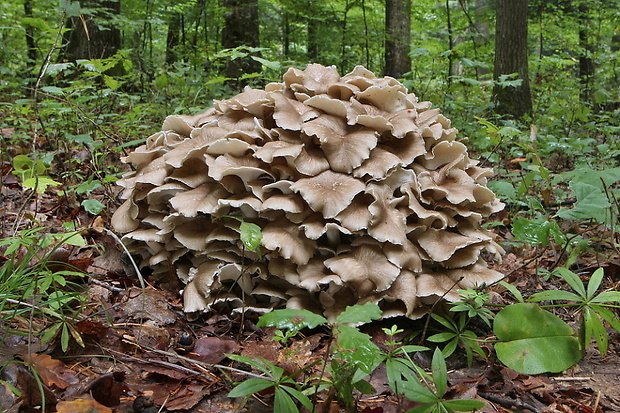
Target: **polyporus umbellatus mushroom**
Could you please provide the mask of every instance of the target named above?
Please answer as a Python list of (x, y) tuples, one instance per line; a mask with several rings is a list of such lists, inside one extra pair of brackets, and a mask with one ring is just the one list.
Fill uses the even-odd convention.
[[(482, 218), (504, 207), (485, 184), (492, 172), (468, 157), (466, 145), (456, 140), (457, 129), (428, 102), (421, 102), (394, 78), (379, 78), (360, 66), (341, 78), (335, 69), (313, 64), (302, 70), (291, 68), (284, 74), (282, 83), (268, 84), (264, 90), (247, 89), (231, 99), (214, 102), (214, 107), (197, 116), (168, 116), (162, 129), (124, 159), (136, 169), (120, 179), (124, 201), (112, 218), (113, 227), (123, 235), (129, 249), (157, 274), (174, 270), (184, 285), (183, 294), (186, 313), (202, 312), (226, 302), (237, 310), (268, 311), (275, 307), (306, 308), (334, 317), (348, 305), (375, 301), (384, 309), (384, 316), (404, 315), (415, 319), (425, 312), (428, 305), (441, 298), (454, 302), (460, 298), (455, 290), (495, 282), (503, 275), (487, 267), (481, 253), (499, 259), (503, 251), (481, 225)], [(235, 224), (240, 220), (258, 225), (263, 230), (259, 254), (244, 247)]]

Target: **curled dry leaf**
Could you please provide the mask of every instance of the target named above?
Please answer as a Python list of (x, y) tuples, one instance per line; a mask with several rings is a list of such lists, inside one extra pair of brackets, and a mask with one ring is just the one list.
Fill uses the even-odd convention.
[(79, 380), (75, 373), (64, 365), (61, 361), (57, 360), (46, 354), (31, 353), (26, 359), (28, 360), (39, 376), (44, 384), (49, 387), (55, 387), (59, 389), (65, 389), (71, 385), (78, 384)]
[[(123, 233), (127, 247), (158, 275), (166, 276), (172, 267), (182, 282), (185, 311), (192, 314), (222, 307), (263, 312), (279, 307), (307, 308), (333, 318), (348, 305), (375, 301), (384, 311), (384, 316), (420, 317), (436, 299), (459, 299), (455, 289), (491, 283), (502, 277), (481, 259), (483, 253), (499, 259), (503, 252), (490, 232), (481, 227), (482, 218), (504, 208), (485, 184), (493, 172), (469, 158), (466, 146), (457, 140), (458, 130), (428, 102), (421, 102), (394, 78), (379, 78), (362, 66), (341, 77), (335, 68), (312, 64), (304, 70), (291, 68), (284, 74), (282, 83), (271, 83), (263, 90), (246, 89), (242, 94), (214, 103), (214, 108), (195, 116), (168, 116), (161, 130), (125, 158), (136, 169), (119, 180), (125, 201), (111, 220), (116, 230)], [(239, 230), (223, 217), (234, 215), (263, 229), (260, 254), (247, 250), (239, 240)], [(248, 258), (255, 263), (247, 269)]]

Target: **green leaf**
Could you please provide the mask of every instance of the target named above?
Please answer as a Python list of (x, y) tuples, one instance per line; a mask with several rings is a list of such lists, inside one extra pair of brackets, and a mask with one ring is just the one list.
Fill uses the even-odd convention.
[(46, 330), (41, 339), (43, 343), (47, 343), (51, 341), (57, 334), (59, 330), (62, 326), (64, 324), (60, 323), (58, 323), (51, 326), (51, 327)]
[(433, 382), (434, 382), (438, 397), (442, 397), (444, 395), (447, 388), (447, 369), (444, 356), (442, 352), (437, 348), (436, 348), (433, 355), (431, 364), (432, 376)]
[(604, 326), (601, 320), (591, 308), (585, 307), (582, 314), (585, 331), (584, 344), (584, 349), (589, 346), (591, 337), (594, 336), (598, 349), (602, 356), (606, 355), (608, 348), (608, 336)]
[(583, 298), (586, 298), (586, 291), (584, 286), (580, 278), (574, 273), (566, 268), (561, 267), (556, 270), (559, 274), (571, 287), (575, 291)]
[(467, 399), (456, 399), (454, 400), (445, 400), (440, 403), (449, 409), (456, 411), (464, 412), (476, 410), (481, 409), (487, 404), (479, 400)]
[(339, 324), (364, 324), (369, 323), (373, 320), (381, 319), (382, 313), (380, 308), (377, 304), (367, 303), (366, 304), (360, 305), (349, 306), (337, 317), (335, 322)]
[(620, 303), (620, 291), (604, 291), (599, 294), (591, 299), (590, 302), (595, 303)]
[(364, 333), (360, 332), (357, 328), (346, 325), (338, 325), (336, 329), (336, 340), (339, 350), (337, 354), (338, 357), (357, 366), (367, 373), (370, 373), (376, 366), (376, 361), (381, 352), (377, 345), (372, 342), (370, 336)]
[(64, 94), (64, 90), (61, 88), (53, 86), (46, 86), (39, 88), (44, 92), (50, 94), (56, 95), (60, 95)]
[(257, 326), (260, 327), (275, 327), (279, 329), (285, 329), (290, 330), (296, 333), (304, 328), (315, 328), (319, 325), (327, 323), (327, 319), (319, 315), (307, 310), (285, 309), (278, 309), (260, 316)]
[(250, 378), (241, 383), (234, 388), (227, 396), (232, 398), (237, 397), (241, 397), (250, 395), (261, 391), (274, 386), (274, 383), (265, 379), (254, 378)]
[(428, 341), (438, 343), (445, 342), (457, 336), (457, 333), (445, 332), (441, 333), (435, 334), (427, 338)]
[(536, 219), (536, 220), (520, 217), (514, 219), (512, 225), (512, 231), (515, 237), (531, 245), (540, 245), (547, 246), (551, 238), (557, 241), (565, 239), (565, 236), (555, 221), (549, 221), (545, 219)]
[(620, 332), (620, 321), (616, 315), (610, 310), (602, 306), (596, 305), (592, 305), (591, 308), (602, 318), (608, 323), (618, 332)]
[(44, 193), (48, 186), (57, 186), (62, 183), (55, 181), (49, 177), (41, 176), (37, 176), (35, 177), (29, 178), (23, 181), (22, 185), (26, 188), (34, 189), (37, 193)]
[(301, 403), (305, 407), (310, 411), (314, 410), (313, 409), (313, 405), (309, 398), (304, 394), (298, 390), (292, 387), (286, 386), (282, 386), (281, 388), (290, 394)]
[(95, 199), (87, 199), (83, 201), (82, 201), (81, 205), (83, 206), (86, 211), (94, 215), (97, 215), (101, 213), (105, 208), (105, 204), (104, 204), (99, 201)]
[(372, 394), (376, 393), (376, 391), (373, 387), (368, 381), (364, 380), (359, 380), (353, 384), (354, 388), (361, 392), (363, 394)]
[(570, 186), (576, 194), (577, 201), (572, 208), (561, 207), (555, 215), (565, 219), (577, 220), (588, 219), (594, 219), (600, 223), (604, 223), (609, 220), (610, 214), (609, 209), (611, 205), (604, 192), (595, 186), (581, 182), (571, 182)]
[(590, 299), (594, 296), (601, 284), (604, 274), (603, 268), (598, 268), (591, 276), (587, 288), (587, 294), (585, 298)]
[(559, 290), (547, 290), (532, 294), (528, 299), (528, 301), (533, 302), (548, 301), (552, 300), (575, 301), (582, 301), (582, 297), (581, 297), (576, 294), (569, 291)]
[(62, 351), (65, 352), (69, 349), (69, 344), (70, 334), (66, 323), (62, 323), (62, 327), (60, 339), (61, 347)]
[(501, 285), (509, 291), (519, 302), (523, 303), (524, 301), (523, 297), (520, 291), (514, 286), (504, 281), (500, 281), (499, 284)]
[(288, 393), (280, 387), (276, 387), (275, 392), (274, 408), (274, 412), (293, 413), (298, 413), (299, 411), (294, 401)]
[(572, 328), (556, 316), (532, 303), (517, 303), (506, 307), (497, 314), (494, 324), (494, 331), (497, 338), (502, 341), (495, 344), (495, 348), (498, 359), (507, 366), (517, 371), (528, 374), (537, 374), (545, 372), (560, 372), (574, 365), (581, 357), (579, 341), (573, 334)]
[(240, 237), (245, 247), (252, 251), (259, 251), (262, 237), (262, 231), (260, 227), (256, 224), (250, 223), (243, 221), (240, 225)]

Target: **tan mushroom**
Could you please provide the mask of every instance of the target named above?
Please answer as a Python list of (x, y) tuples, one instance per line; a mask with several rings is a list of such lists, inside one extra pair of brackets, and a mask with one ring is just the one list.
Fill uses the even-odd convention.
[[(213, 108), (194, 116), (173, 115), (166, 118), (161, 131), (149, 137), (144, 144), (122, 159), (135, 169), (120, 180), (122, 204), (112, 218), (112, 224), (142, 266), (150, 266), (155, 276), (168, 274), (173, 267), (183, 285), (184, 308), (190, 318), (206, 311), (252, 311), (260, 313), (284, 306), (321, 312), (332, 320), (349, 305), (371, 302), (381, 306), (385, 316), (421, 317), (437, 300), (459, 301), (456, 289), (487, 285), (500, 279), (503, 275), (488, 267), (482, 256), (499, 260), (503, 252), (490, 231), (482, 228), (483, 219), (504, 207), (486, 185), (493, 172), (472, 160), (450, 121), (428, 102), (421, 102), (393, 77), (380, 78), (359, 65), (342, 77), (335, 68), (312, 64), (303, 69), (291, 68), (283, 76), (283, 82), (268, 84), (264, 90), (247, 88), (235, 97), (214, 102)], [(258, 251), (251, 251), (240, 241), (241, 221), (258, 225), (263, 233)]]

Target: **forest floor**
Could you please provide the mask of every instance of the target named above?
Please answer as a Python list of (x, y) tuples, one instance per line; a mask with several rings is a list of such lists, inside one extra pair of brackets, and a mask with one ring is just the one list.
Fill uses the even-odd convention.
[[(329, 335), (325, 330), (312, 331), (293, 340), (286, 352), (279, 342), (272, 340), (273, 330), (256, 328), (256, 317), (221, 314), (207, 314), (191, 323), (183, 313), (181, 297), (160, 283), (152, 282), (142, 289), (135, 278), (127, 275), (121, 251), (115, 239), (103, 231), (92, 229), (85, 233), (89, 246), (58, 251), (55, 258), (60, 264), (81, 269), (89, 277), (73, 280), (84, 285), (87, 297), (72, 325), (84, 341), (84, 348), (71, 339), (67, 351), (63, 352), (58, 339), (44, 345), (38, 332), (47, 326), (37, 317), (15, 317), (10, 325), (0, 325), (3, 334), (0, 349), (0, 366), (4, 366), (0, 383), (0, 412), (41, 412), (42, 392), (48, 412), (214, 412), (273, 412), (273, 396), (268, 394), (246, 400), (226, 398), (234, 383), (248, 378), (240, 373), (226, 373), (212, 364), (244, 368), (226, 358), (226, 352), (264, 358), (290, 372), (325, 357)], [(476, 358), (472, 367), (466, 367), (464, 353), (449, 357), (449, 395), (486, 401), (484, 412), (583, 412), (588, 413), (620, 411), (620, 342), (618, 334), (610, 331), (610, 350), (604, 358), (593, 348), (580, 363), (563, 373), (531, 376), (515, 372), (497, 363), (491, 351), (491, 344), (482, 345), (492, 355), (487, 359)], [(44, 195), (29, 197), (5, 167), (0, 196), (0, 236), (5, 237), (15, 228), (23, 228), (36, 221), (52, 230), (71, 220), (81, 228), (108, 226), (107, 219), (99, 217), (93, 222), (92, 217), (52, 190)], [(496, 267), (526, 296), (542, 289), (560, 288), (554, 281), (535, 276), (537, 267), (554, 267), (558, 258), (558, 250), (514, 249), (507, 254), (502, 264)], [(368, 413), (403, 412), (416, 405), (389, 394), (384, 370), (378, 369), (370, 379), (376, 394), (358, 396), (357, 411)], [(602, 263), (583, 257), (580, 266), (605, 267), (607, 287), (620, 281), (620, 261), (616, 258)], [(395, 322), (407, 332), (424, 329), (424, 320), (389, 320), (389, 326)], [(380, 344), (385, 341), (384, 322), (362, 327)], [(325, 394), (320, 394), (316, 402), (321, 412), (341, 412), (336, 404), (324, 405)], [(480, 338), (492, 338), (492, 331), (483, 324), (477, 332)], [(556, 312), (569, 323), (574, 321), (570, 312), (561, 308)], [(499, 290), (494, 294), (500, 302), (509, 303), (511, 298)], [(417, 360), (423, 367), (430, 362), (421, 352)], [(13, 330), (30, 331), (27, 335), (11, 334)], [(305, 374), (321, 374), (311, 368)]]

